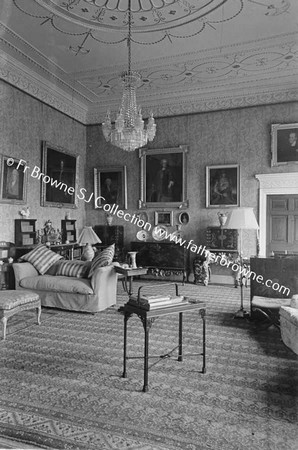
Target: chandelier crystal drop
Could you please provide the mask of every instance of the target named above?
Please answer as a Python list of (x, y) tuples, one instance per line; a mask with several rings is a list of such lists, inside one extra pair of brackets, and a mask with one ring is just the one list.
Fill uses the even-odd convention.
[(154, 139), (156, 132), (156, 124), (152, 113), (151, 112), (146, 128), (142, 117), (141, 108), (137, 108), (136, 93), (137, 86), (141, 79), (139, 73), (131, 71), (131, 1), (129, 0), (128, 21), (128, 35), (127, 39), (128, 51), (128, 71), (123, 73), (121, 77), (123, 85), (123, 91), (121, 105), (115, 123), (115, 127), (113, 128), (109, 110), (107, 113), (105, 121), (102, 125), (103, 133), (106, 140), (116, 146), (126, 151), (133, 151), (138, 148), (142, 147)]

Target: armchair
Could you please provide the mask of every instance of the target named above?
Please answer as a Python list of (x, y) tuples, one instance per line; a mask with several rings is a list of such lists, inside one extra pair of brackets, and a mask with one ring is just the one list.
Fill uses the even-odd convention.
[(281, 306), (280, 311), (280, 324), (281, 336), (284, 343), (287, 346), (296, 354), (298, 355), (298, 295), (294, 295), (291, 300), (290, 306)]

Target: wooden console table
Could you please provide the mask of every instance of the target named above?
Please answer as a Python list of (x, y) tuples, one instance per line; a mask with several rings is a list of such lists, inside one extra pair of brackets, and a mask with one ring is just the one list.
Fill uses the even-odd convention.
[[(144, 377), (143, 392), (148, 392), (148, 382), (149, 358), (159, 358), (160, 361), (166, 358), (172, 357), (173, 352), (178, 349), (178, 362), (183, 360), (183, 338), (182, 332), (183, 320), (183, 312), (194, 312), (194, 310), (198, 310), (202, 320), (202, 353), (190, 353), (184, 354), (184, 356), (194, 356), (201, 355), (203, 358), (202, 373), (206, 373), (206, 326), (205, 322), (206, 308), (206, 302), (194, 300), (194, 304), (187, 301), (182, 305), (180, 304), (167, 306), (156, 309), (148, 310), (130, 305), (126, 303), (123, 308), (122, 311), (124, 315), (124, 343), (123, 366), (123, 372), (122, 377), (125, 378), (127, 377), (126, 363), (128, 359), (135, 359), (139, 357), (128, 357), (127, 354), (127, 324), (130, 317), (135, 314), (139, 317), (143, 325), (144, 331), (144, 357), (140, 357), (144, 359)], [(170, 314), (179, 314), (179, 322), (178, 345), (167, 353), (163, 355), (149, 356), (149, 332), (156, 318)], [(176, 284), (176, 295), (178, 295), (178, 287)]]
[(189, 280), (190, 270), (190, 252), (183, 246), (181, 246), (173, 242), (131, 242), (131, 250), (137, 252), (137, 262), (138, 266), (146, 267), (148, 269), (148, 273), (161, 276), (165, 276), (178, 275), (182, 274), (184, 282)]
[[(66, 260), (80, 259), (82, 252), (83, 247), (76, 243), (71, 243), (73, 244), (57, 244), (49, 246), (49, 249), (63, 256)], [(18, 259), (25, 254), (31, 251), (36, 245), (30, 245), (28, 246), (16, 246), (15, 249), (15, 255), (16, 259)]]

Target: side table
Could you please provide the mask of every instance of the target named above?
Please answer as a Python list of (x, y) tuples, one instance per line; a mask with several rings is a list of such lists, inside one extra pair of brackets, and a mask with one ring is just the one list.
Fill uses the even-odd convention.
[(126, 268), (119, 266), (115, 266), (115, 269), (117, 273), (121, 274), (124, 278), (122, 278), (122, 283), (124, 291), (130, 296), (132, 295), (133, 291), (133, 277), (135, 276), (146, 275), (149, 269), (145, 268), (135, 268), (137, 269), (130, 268)]
[[(139, 317), (143, 325), (144, 331), (144, 356), (139, 358), (144, 358), (144, 377), (143, 392), (148, 392), (148, 382), (149, 358), (160, 358), (160, 360), (171, 357), (173, 352), (178, 348), (178, 361), (183, 361), (183, 354), (182, 350), (183, 346), (183, 336), (182, 332), (183, 322), (183, 313), (198, 310), (202, 320), (202, 353), (185, 354), (184, 356), (192, 356), (201, 355), (203, 358), (202, 373), (206, 373), (206, 324), (205, 322), (206, 306), (205, 302), (193, 299), (189, 299), (189, 301), (185, 301), (185, 304), (175, 304), (150, 310), (143, 309), (143, 308), (126, 303), (122, 309), (124, 316), (124, 342), (123, 365), (123, 372), (122, 377), (126, 379), (127, 375), (126, 364), (128, 359), (135, 359), (139, 357), (127, 357), (127, 324), (130, 317), (135, 314)], [(178, 346), (173, 349), (164, 355), (153, 356), (149, 356), (149, 332), (156, 318), (170, 314), (179, 314)]]

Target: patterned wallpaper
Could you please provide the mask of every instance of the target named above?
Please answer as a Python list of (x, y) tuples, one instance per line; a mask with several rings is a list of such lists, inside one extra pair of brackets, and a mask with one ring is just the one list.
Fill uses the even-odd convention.
[[(253, 206), (258, 218), (258, 182), (254, 176), (259, 173), (290, 172), (298, 172), (298, 165), (289, 165), (270, 168), (271, 123), (289, 123), (298, 122), (298, 103), (291, 103), (254, 107), (157, 119), (157, 134), (153, 142), (147, 147), (157, 149), (185, 145), (189, 147), (187, 167), (187, 184), (189, 204), (188, 212), (191, 220), (188, 225), (183, 226), (184, 239), (193, 239), (197, 246), (205, 243), (205, 231), (207, 226), (218, 226), (217, 212), (226, 208), (214, 209), (206, 209), (205, 204), (205, 171), (207, 165), (230, 164), (240, 164), (240, 170), (241, 206)], [(128, 153), (120, 150), (105, 142), (100, 126), (89, 126), (87, 132), (88, 154), (86, 168), (86, 185), (92, 192), (93, 188), (92, 180), (93, 168), (114, 164), (127, 166), (128, 186), (128, 212), (132, 213), (138, 211), (140, 171), (138, 152)], [(244, 254), (248, 256), (256, 254), (256, 233), (250, 230), (243, 233), (244, 249)], [(105, 223), (104, 213), (96, 209), (89, 203), (86, 207), (87, 223), (92, 225)], [(124, 225), (126, 244), (136, 239), (136, 233), (140, 229), (114, 216), (113, 224)], [(146, 210), (153, 227), (154, 221), (154, 207)], [(178, 217), (181, 211), (175, 208), (173, 231), (178, 221)]]
[[(287, 123), (298, 122), (298, 102), (278, 104), (157, 119), (157, 135), (148, 148), (158, 149), (187, 145), (189, 149), (187, 165), (187, 182), (189, 209), (190, 222), (182, 228), (184, 239), (192, 239), (198, 246), (205, 243), (205, 231), (207, 226), (218, 225), (217, 212), (225, 209), (206, 209), (205, 204), (205, 170), (207, 165), (220, 164), (240, 164), (241, 206), (253, 206), (258, 218), (258, 183), (254, 176), (259, 173), (298, 172), (298, 165), (290, 165), (270, 168), (270, 132), (272, 123)], [(93, 169), (111, 165), (127, 166), (128, 213), (139, 213), (138, 204), (140, 193), (140, 161), (137, 152), (127, 153), (105, 142), (100, 126), (84, 126), (5, 83), (0, 82), (0, 96), (2, 103), (0, 118), (1, 154), (25, 159), (32, 165), (41, 165), (41, 144), (42, 139), (63, 147), (80, 157), (79, 168), (79, 188), (84, 187), (87, 191), (86, 197), (94, 191), (93, 178)], [(46, 219), (51, 218), (54, 228), (59, 228), (67, 210), (40, 206), (40, 183), (29, 175), (27, 204), (31, 210), (30, 218), (37, 218), (37, 228), (42, 227)], [(77, 210), (70, 210), (71, 217), (77, 219), (78, 232), (85, 225), (106, 224), (106, 219), (104, 211), (94, 209), (94, 204), (79, 200)], [(0, 240), (14, 241), (14, 219), (19, 217), (20, 206), (0, 204)], [(135, 239), (138, 228), (114, 216), (113, 224), (124, 225), (126, 246)], [(251, 255), (256, 253), (255, 231), (244, 232), (244, 254)], [(155, 208), (147, 208), (148, 220), (153, 226)], [(181, 210), (174, 209), (174, 231)]]
[[(83, 188), (84, 184), (85, 150), (86, 146), (86, 128), (72, 119), (47, 106), (7, 84), (0, 81), (0, 91), (1, 105), (0, 118), (1, 154), (28, 161), (28, 165), (32, 168), (36, 165), (41, 168), (41, 141), (45, 140), (62, 147), (79, 156), (79, 183)], [(53, 227), (61, 229), (61, 219), (64, 219), (67, 210), (54, 207), (40, 207), (40, 182), (29, 175), (28, 180), (27, 202), (25, 206), (29, 206), (31, 211), (30, 218), (37, 219), (37, 229), (42, 228), (46, 219), (52, 219)], [(19, 212), (23, 205), (12, 205), (0, 203), (0, 240), (14, 242), (14, 219), (20, 218)], [(80, 232), (85, 221), (85, 208), (83, 202), (79, 202), (78, 210), (69, 210), (72, 218), (77, 220), (77, 227)]]

